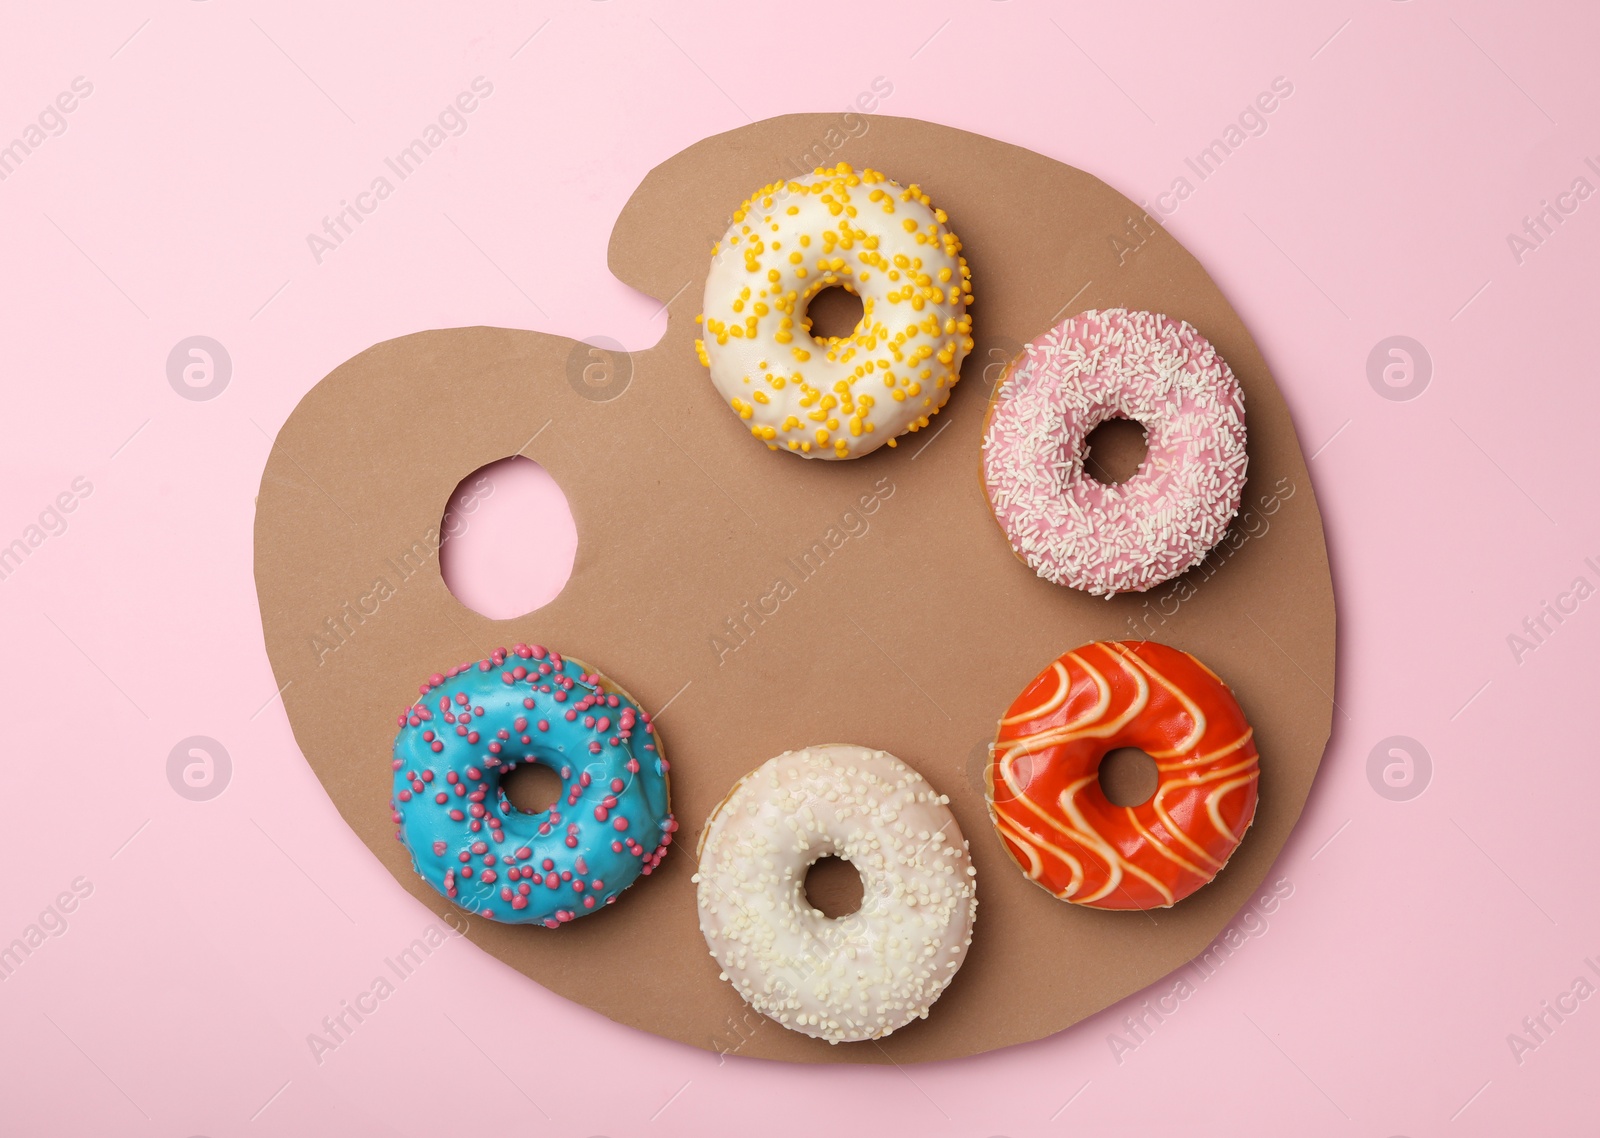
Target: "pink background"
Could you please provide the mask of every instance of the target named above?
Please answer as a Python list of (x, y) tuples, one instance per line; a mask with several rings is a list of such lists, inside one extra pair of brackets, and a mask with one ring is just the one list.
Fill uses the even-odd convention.
[[(5, 759), (0, 945), (80, 878), (94, 890), (0, 988), (0, 1129), (21, 1135), (1152, 1133), (1220, 1119), (1238, 1134), (1503, 1134), (1542, 1122), (1559, 1134), (1590, 1124), (1600, 1001), (1581, 1002), (1537, 1049), (1514, 1055), (1506, 1038), (1600, 958), (1593, 653), (1600, 647), (1600, 601), (1585, 602), (1519, 663), (1506, 639), (1579, 577), (1600, 584), (1592, 328), (1600, 251), (1600, 198), (1585, 202), (1519, 265), (1506, 235), (1600, 159), (1600, 77), (1592, 6), (1543, 4), (1538, 11), (1472, 1), (1171, 6), (818, 3), (715, 13), (667, 5), (8, 4), (0, 14), (0, 146), (81, 75), (94, 86), (47, 140), (0, 183), (0, 328), (4, 329), (7, 411), (0, 445), (0, 545), (21, 537), (75, 477), (93, 488), (0, 588), (4, 678), (14, 716)], [(1185, 164), (1279, 75), (1294, 91), (1251, 139), (1167, 219), (1248, 322), (1286, 393), (1322, 501), (1342, 619), (1335, 730), (1317, 786), (1275, 872), (1294, 892), (1216, 975), (1132, 1051), (1109, 1040), (1138, 999), (1044, 1041), (964, 1062), (900, 1070), (794, 1068), (718, 1057), (620, 1028), (452, 940), (319, 1066), (305, 1041), (431, 921), (343, 825), (292, 740), (267, 666), (252, 583), (251, 507), (272, 435), (305, 392), (334, 366), (377, 341), (415, 330), (482, 323), (611, 337), (633, 349), (661, 334), (659, 304), (615, 282), (604, 249), (617, 209), (652, 165), (704, 136), (789, 110), (843, 110), (876, 76), (893, 84), (881, 108), (1006, 139), (1091, 171), (1139, 201), (1170, 188)], [(476, 75), (494, 88), (454, 137), (318, 265), (305, 243)], [(497, 484), (475, 546), (462, 545), (478, 594), (513, 606), (550, 596), (571, 562), (571, 536), (517, 558), (517, 576), (467, 554), (519, 507), (560, 514), (547, 481)], [(1417, 399), (1383, 399), (1368, 382), (1367, 354), (1382, 338), (1403, 333), (1422, 342), (1433, 364), (1432, 384)], [(220, 740), (232, 758), (231, 782), (209, 802), (176, 794), (166, 775), (169, 750), (193, 734)], [(166, 374), (169, 351), (192, 334), (224, 344), (233, 367), (217, 398), (179, 398)], [(1432, 759), (1431, 783), (1404, 801), (1378, 793), (1367, 756), (1380, 739), (1409, 736)]]

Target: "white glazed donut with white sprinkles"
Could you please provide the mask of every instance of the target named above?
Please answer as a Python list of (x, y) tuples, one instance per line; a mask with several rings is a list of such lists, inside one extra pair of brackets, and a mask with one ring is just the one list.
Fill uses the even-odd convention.
[[(1102, 596), (1147, 590), (1198, 565), (1223, 536), (1241, 504), (1247, 464), (1243, 393), (1229, 366), (1193, 325), (1151, 311), (1091, 310), (1069, 318), (1034, 341), (1009, 368), (992, 409), (983, 445), (983, 477), (991, 508), (1015, 552), (1043, 578)], [(1135, 475), (1121, 484), (1105, 485), (1084, 471), (1087, 435), (1112, 417), (1133, 420), (1145, 427), (1148, 454)]]
[[(791, 1029), (834, 1043), (881, 1038), (927, 1014), (965, 960), (976, 910), (975, 869), (947, 801), (920, 774), (890, 754), (851, 745), (829, 744), (781, 754), (743, 778), (713, 813), (701, 834), (697, 882), (700, 928), (723, 975), (755, 1009)], [(830, 854), (849, 861), (863, 880), (863, 901), (858, 912), (832, 920), (812, 907), (804, 894), (806, 871)]]
[[(697, 351), (720, 395), (769, 449), (829, 460), (859, 457), (924, 426), (945, 404), (973, 341), (967, 308), (972, 302), (970, 275), (959, 240), (919, 185), (903, 187), (875, 171), (842, 164), (761, 188), (735, 211), (730, 229), (716, 247), (706, 283)], [(864, 316), (848, 336), (813, 338), (807, 308), (817, 293), (836, 285), (858, 295)]]

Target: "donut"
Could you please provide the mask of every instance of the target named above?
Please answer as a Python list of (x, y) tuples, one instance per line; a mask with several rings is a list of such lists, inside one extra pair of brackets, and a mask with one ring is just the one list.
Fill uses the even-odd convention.
[[(883, 1037), (928, 1013), (965, 960), (976, 910), (975, 869), (947, 801), (917, 772), (889, 753), (832, 743), (781, 754), (743, 778), (713, 812), (701, 834), (696, 881), (700, 928), (722, 974), (749, 1004), (785, 1027), (835, 1044)], [(832, 920), (808, 904), (804, 891), (806, 871), (829, 854), (848, 860), (862, 877), (864, 897), (858, 912)]]
[[(874, 170), (839, 165), (761, 187), (734, 212), (731, 227), (716, 246), (706, 283), (697, 352), (719, 394), (769, 449), (832, 460), (859, 457), (924, 426), (945, 404), (973, 341), (967, 308), (972, 302), (970, 274), (958, 239), (918, 184), (902, 187)], [(864, 314), (850, 336), (813, 338), (807, 305), (820, 292), (838, 285), (859, 296)]]
[[(1088, 311), (1065, 320), (1027, 346), (1002, 379), (983, 442), (983, 481), (993, 513), (1017, 555), (1043, 578), (1100, 596), (1147, 590), (1199, 564), (1222, 537), (1239, 508), (1247, 469), (1243, 395), (1229, 366), (1191, 325), (1157, 313), (1111, 309)], [(1144, 427), (1148, 452), (1135, 476), (1120, 484), (1106, 485), (1084, 474), (1086, 438), (1098, 425), (1114, 417), (1136, 421)]]
[[(1157, 642), (1094, 642), (1064, 654), (1030, 682), (1000, 722), (985, 780), (991, 817), (1008, 852), (1032, 881), (1059, 898), (1099, 910), (1169, 908), (1213, 879), (1239, 845), (1256, 812), (1259, 765), (1251, 727), (1228, 686), (1193, 656)], [(1139, 748), (1156, 761), (1159, 785), (1151, 799), (1137, 806), (1114, 806), (1100, 787), (1097, 770), (1106, 753), (1122, 747)]]
[[(608, 906), (638, 877), (650, 874), (665, 854), (678, 825), (669, 810), (668, 764), (648, 715), (624, 690), (586, 665), (541, 646), (522, 644), (432, 676), (420, 686), (420, 699), (401, 712), (393, 752), (393, 817), (417, 873), (434, 889), (463, 909), (499, 922), (555, 927)], [(563, 788), (555, 804), (540, 814), (523, 813), (511, 804), (500, 787), (503, 776), (523, 762), (537, 762), (559, 773)]]

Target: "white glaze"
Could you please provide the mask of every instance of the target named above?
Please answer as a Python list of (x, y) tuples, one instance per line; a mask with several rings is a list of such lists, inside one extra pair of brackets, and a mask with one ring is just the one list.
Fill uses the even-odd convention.
[[(920, 774), (890, 754), (851, 745), (829, 744), (781, 754), (746, 776), (715, 811), (702, 832), (697, 887), (701, 931), (726, 978), (754, 1008), (787, 1027), (833, 1043), (880, 1038), (927, 1014), (965, 959), (976, 909), (975, 871), (948, 802)], [(848, 860), (863, 878), (863, 902), (858, 912), (832, 920), (811, 906), (804, 896), (805, 873), (813, 863), (830, 854)]]
[[(719, 394), (770, 448), (826, 460), (858, 457), (923, 426), (945, 404), (972, 342), (967, 307), (971, 300), (970, 276), (957, 239), (919, 186), (903, 187), (875, 172), (842, 165), (762, 188), (735, 212), (732, 226), (716, 247), (706, 283), (699, 350)], [(850, 289), (863, 301), (864, 317), (850, 335), (824, 341), (811, 337), (807, 306), (816, 293), (835, 285)]]

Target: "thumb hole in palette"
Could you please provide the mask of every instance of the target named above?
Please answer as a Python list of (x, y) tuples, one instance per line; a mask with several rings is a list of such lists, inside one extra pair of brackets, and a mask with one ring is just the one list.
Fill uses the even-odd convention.
[(555, 600), (571, 575), (577, 548), (575, 524), (565, 494), (543, 467), (524, 457), (514, 456), (483, 466), (463, 479), (451, 496), (440, 523), (440, 572), (449, 590), (463, 605), (492, 620), (508, 620), (535, 610)]

